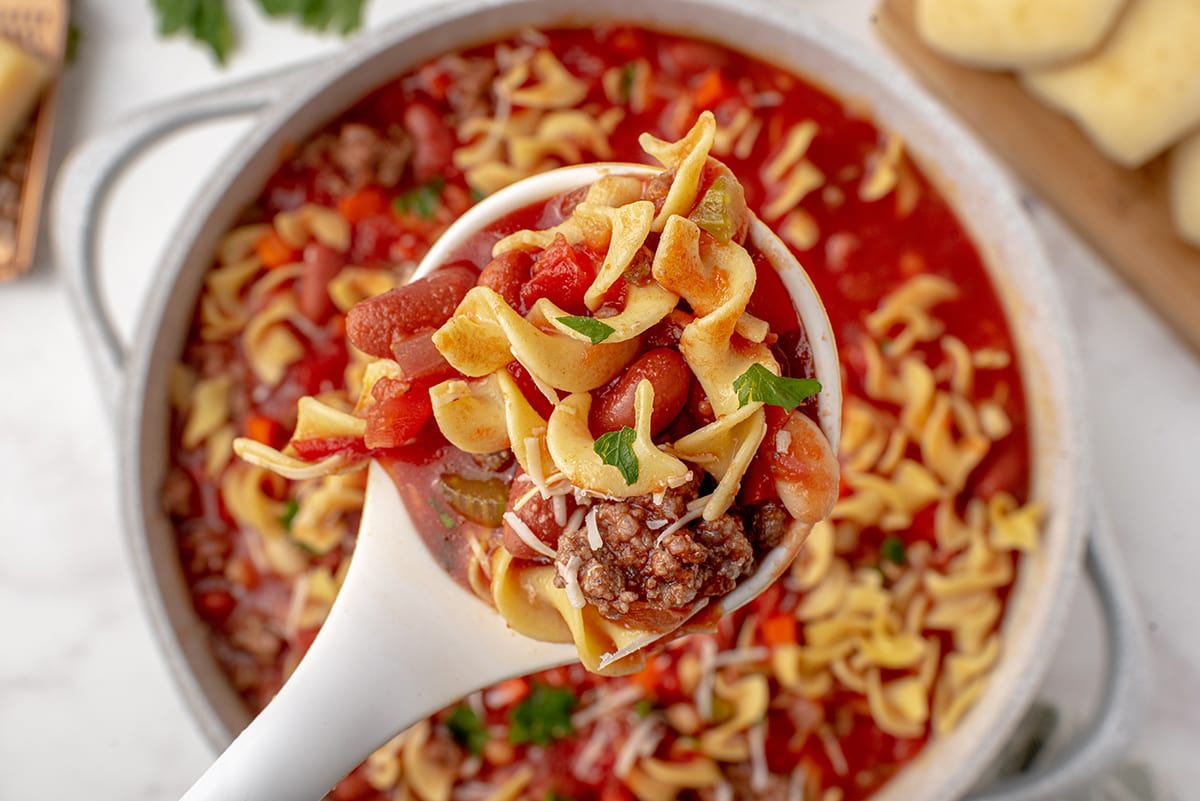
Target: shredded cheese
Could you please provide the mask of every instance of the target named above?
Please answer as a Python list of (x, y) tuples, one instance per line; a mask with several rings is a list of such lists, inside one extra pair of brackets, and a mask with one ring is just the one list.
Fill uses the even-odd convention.
[(770, 657), (770, 649), (764, 646), (756, 646), (747, 648), (739, 648), (719, 653), (714, 659), (714, 667), (720, 667), (741, 664), (767, 661)]
[(805, 801), (808, 769), (806, 765), (802, 764), (796, 767), (790, 775), (787, 791), (786, 801)]
[(658, 530), (669, 524), (669, 521), (665, 519), (654, 519), (646, 522), (647, 529)]
[(527, 474), (535, 486), (542, 494), (543, 500), (548, 496), (541, 456), (540, 440), (536, 437), (528, 437), (524, 440), (528, 465), (528, 470)]
[(762, 793), (767, 790), (769, 783), (769, 774), (765, 749), (766, 728), (765, 723), (760, 722), (747, 729), (747, 739), (751, 763), (751, 772), (750, 787), (756, 793)]
[(539, 539), (532, 531), (525, 522), (520, 519), (514, 512), (510, 511), (503, 514), (503, 520), (508, 523), (513, 530), (523, 542), (536, 552), (551, 559), (557, 558), (556, 552)]
[(837, 739), (827, 727), (821, 727), (817, 732), (832, 767), (837, 775), (845, 777), (848, 773), (848, 764), (840, 744)]
[(662, 729), (657, 716), (651, 716), (644, 719), (633, 729), (617, 754), (614, 764), (613, 772), (618, 777), (625, 778), (633, 767), (639, 758), (653, 753), (663, 735)]
[(575, 728), (580, 729), (599, 719), (609, 717), (611, 713), (629, 706), (643, 697), (643, 691), (641, 687), (635, 684), (627, 684), (611, 692), (601, 693), (595, 702), (581, 709), (572, 716), (571, 722)]
[(561, 527), (565, 527), (567, 520), (566, 501), (564, 495), (557, 493), (551, 497), (553, 512), (556, 525)]
[[(655, 542), (655, 548), (669, 535), (674, 533), (699, 518), (703, 516), (704, 509), (702, 504), (699, 508), (692, 510), (689, 504), (689, 510), (686, 514), (663, 529), (658, 535)], [(707, 496), (704, 500), (707, 502)], [(693, 504), (697, 503), (693, 500)]]
[(723, 781), (714, 786), (714, 801), (735, 801), (734, 792), (732, 786), (727, 782)]
[(582, 507), (577, 507), (572, 513), (565, 526), (562, 534), (566, 536), (573, 534), (583, 525), (585, 516), (585, 509)]
[(695, 692), (695, 706), (703, 721), (711, 721), (713, 717), (713, 700), (715, 673), (716, 643), (710, 639), (702, 639), (699, 644), (698, 660), (700, 669), (700, 675)]
[(564, 581), (566, 595), (572, 607), (576, 609), (582, 609), (587, 603), (579, 584), (578, 571), (583, 562), (578, 555), (572, 555), (565, 565), (559, 563), (557, 568), (558, 574)]
[(588, 545), (594, 552), (603, 547), (604, 543), (598, 528), (598, 524), (596, 520), (597, 509), (593, 508), (587, 514), (585, 519), (588, 535)]

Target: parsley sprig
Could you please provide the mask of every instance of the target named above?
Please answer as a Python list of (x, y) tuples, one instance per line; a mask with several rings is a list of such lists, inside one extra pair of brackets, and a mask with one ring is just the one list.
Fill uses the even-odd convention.
[(742, 406), (752, 401), (780, 407), (790, 412), (810, 397), (821, 391), (821, 385), (817, 380), (808, 378), (801, 379), (778, 376), (759, 363), (754, 363), (732, 383)]
[(393, 200), (393, 208), (397, 215), (413, 215), (431, 221), (435, 216), (445, 184), (443, 176), (437, 176), (427, 182), (407, 191)]
[(540, 746), (547, 746), (551, 741), (570, 736), (574, 731), (571, 716), (577, 703), (574, 693), (567, 688), (556, 688), (534, 681), (529, 695), (513, 709), (510, 715), (509, 741), (515, 744), (530, 743)]
[(460, 704), (453, 709), (445, 722), (452, 736), (473, 755), (480, 755), (489, 738), (486, 728), (476, 712), (464, 704)]
[(599, 436), (594, 445), (594, 450), (601, 458), (605, 464), (617, 467), (628, 485), (633, 485), (639, 478), (639, 465), (637, 457), (633, 450), (632, 445), (636, 437), (636, 431), (628, 426), (623, 426), (620, 430), (608, 432)]
[(614, 328), (592, 317), (582, 316), (563, 316), (557, 318), (557, 321), (578, 332), (588, 337), (593, 345), (600, 344), (615, 332)]

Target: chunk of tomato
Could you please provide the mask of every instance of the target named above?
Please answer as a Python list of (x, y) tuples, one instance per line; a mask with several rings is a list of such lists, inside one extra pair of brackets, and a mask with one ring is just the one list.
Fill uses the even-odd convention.
[(404, 381), (390, 378), (381, 378), (372, 389), (373, 404), (367, 408), (364, 442), (368, 448), (396, 448), (413, 439), (433, 414), (428, 388), (410, 384)]
[(538, 257), (533, 266), (533, 275), (521, 290), (521, 298), (526, 308), (531, 308), (538, 299), (546, 297), (570, 315), (583, 315), (588, 311), (584, 301), (585, 293), (595, 279), (596, 267), (592, 257), (581, 248), (571, 246), (561, 234)]

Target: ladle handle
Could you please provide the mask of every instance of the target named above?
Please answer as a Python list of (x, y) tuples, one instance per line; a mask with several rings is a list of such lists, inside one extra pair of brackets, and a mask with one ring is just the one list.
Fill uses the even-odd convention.
[(340, 594), (312, 646), (273, 701), (249, 725), (184, 796), (184, 801), (316, 801), (372, 751), (403, 729), (483, 685), (578, 659), (573, 646), (539, 643), (514, 634), (495, 611), (455, 583), (435, 560), (413, 528), (399, 493), (382, 467), (372, 462), (356, 550)]

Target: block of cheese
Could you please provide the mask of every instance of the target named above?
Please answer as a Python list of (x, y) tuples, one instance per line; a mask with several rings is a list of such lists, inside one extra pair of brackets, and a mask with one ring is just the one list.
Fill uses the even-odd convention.
[(916, 30), (926, 44), (946, 57), (977, 67), (997, 69), (1021, 69), (1046, 65), (1084, 55), (1098, 45), (1119, 14), (1126, 0), (917, 0), (915, 8)]
[(1171, 214), (1173, 223), (1180, 236), (1192, 244), (1200, 248), (1200, 132), (1196, 132), (1178, 144), (1171, 153), (1169, 168), (1169, 189)]
[(1024, 72), (1021, 81), (1036, 97), (1073, 118), (1104, 154), (1121, 165), (1137, 168), (1170, 146), (1200, 122), (1200, 0), (1133, 0), (1103, 45), (1093, 53), (1069, 64)]
[(27, 118), (51, 77), (51, 71), (47, 64), (7, 39), (0, 38), (0, 156), (4, 155), (13, 138)]

